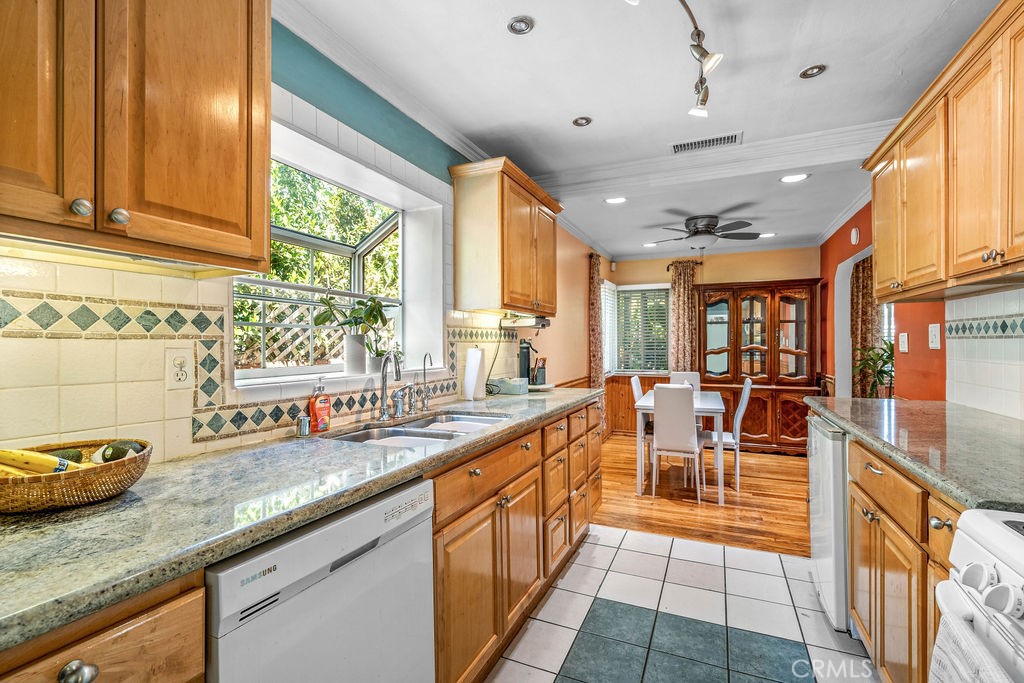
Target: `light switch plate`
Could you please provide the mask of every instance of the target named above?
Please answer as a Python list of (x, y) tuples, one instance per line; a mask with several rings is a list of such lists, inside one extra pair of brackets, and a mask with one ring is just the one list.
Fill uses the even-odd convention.
[(928, 341), (929, 349), (941, 349), (941, 324), (929, 324), (928, 329)]
[(909, 349), (908, 333), (904, 332), (898, 334), (898, 348), (899, 352), (903, 353), (907, 353)]
[(194, 354), (191, 348), (184, 347), (180, 348), (165, 348), (165, 389), (170, 390), (192, 389), (194, 381)]

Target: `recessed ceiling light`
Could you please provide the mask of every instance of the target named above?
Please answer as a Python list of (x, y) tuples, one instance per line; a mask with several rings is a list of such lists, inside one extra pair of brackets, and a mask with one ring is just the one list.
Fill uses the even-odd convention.
[(626, 0), (624, 1), (633, 6), (638, 6), (640, 1), (641, 0)]
[(799, 74), (800, 79), (810, 79), (818, 76), (825, 72), (827, 68), (825, 64), (816, 64), (803, 69)]
[(572, 124), (577, 127), (586, 127), (592, 123), (592, 118), (588, 116), (579, 116), (572, 120)]
[(803, 181), (810, 177), (810, 174), (806, 173), (799, 173), (801, 174), (796, 174), (784, 176), (780, 178), (780, 181), (784, 183), (795, 183)]
[(604, 199), (605, 203), (614, 205), (619, 204), (625, 203), (628, 199), (624, 197), (612, 197)]
[(514, 17), (510, 20), (507, 26), (508, 31), (515, 35), (524, 35), (530, 32), (534, 27), (534, 19), (531, 17), (523, 15)]
[(771, 238), (776, 236), (776, 233), (761, 233), (759, 239), (764, 239)]
[(642, 246), (645, 248), (653, 248), (657, 246), (657, 244), (655, 243), (644, 243)]

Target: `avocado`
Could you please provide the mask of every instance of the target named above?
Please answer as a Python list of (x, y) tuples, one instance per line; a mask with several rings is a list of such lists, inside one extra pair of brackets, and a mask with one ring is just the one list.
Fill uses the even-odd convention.
[(79, 464), (83, 462), (83, 455), (81, 451), (75, 448), (67, 448), (49, 452), (49, 455)]
[(106, 446), (102, 451), (101, 455), (103, 463), (119, 460), (125, 457), (131, 453), (138, 453), (143, 450), (142, 446), (136, 442), (125, 440), (118, 440)]

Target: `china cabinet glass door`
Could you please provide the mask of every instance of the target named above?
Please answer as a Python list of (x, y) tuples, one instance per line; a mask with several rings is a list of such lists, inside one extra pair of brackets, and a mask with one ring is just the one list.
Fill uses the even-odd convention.
[(771, 294), (769, 290), (748, 290), (739, 292), (739, 328), (740, 332), (739, 347), (739, 382), (749, 377), (756, 383), (767, 381), (770, 375), (768, 366), (769, 362), (770, 322), (769, 317)]
[(803, 384), (807, 382), (811, 371), (810, 362), (809, 334), (810, 316), (810, 290), (807, 288), (782, 289), (776, 292), (777, 340), (777, 381), (781, 384)]
[(731, 364), (731, 327), (733, 320), (733, 313), (731, 303), (731, 292), (725, 291), (705, 291), (704, 340), (704, 356), (703, 360), (704, 378), (711, 381), (732, 379)]

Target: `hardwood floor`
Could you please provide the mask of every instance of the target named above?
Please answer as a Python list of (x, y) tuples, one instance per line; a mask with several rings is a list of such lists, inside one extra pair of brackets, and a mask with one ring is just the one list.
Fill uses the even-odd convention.
[[(725, 451), (725, 506), (717, 506), (717, 483), (710, 450), (706, 452), (707, 497), (702, 493), (703, 503), (698, 506), (694, 489), (683, 484), (683, 468), (677, 459), (671, 467), (663, 461), (656, 497), (636, 495), (636, 461), (635, 438), (630, 435), (612, 435), (602, 446), (603, 487), (602, 502), (593, 519), (594, 523), (691, 539), (804, 556), (809, 556), (808, 474), (806, 457), (741, 452), (741, 492), (733, 490), (733, 459), (731, 451)], [(650, 485), (647, 479), (644, 490), (649, 492)]]

